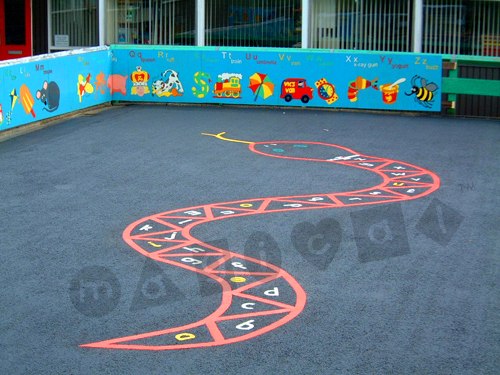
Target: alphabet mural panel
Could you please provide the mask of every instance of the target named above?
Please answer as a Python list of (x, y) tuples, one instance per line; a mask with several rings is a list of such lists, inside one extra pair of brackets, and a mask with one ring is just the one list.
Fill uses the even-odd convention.
[[(113, 91), (114, 100), (261, 105), (298, 106), (416, 111), (439, 111), (441, 106), (440, 94), (442, 61), (440, 56), (404, 53), (366, 52), (339, 52), (303, 50), (276, 50), (272, 49), (207, 47), (201, 48), (154, 46), (112, 46), (114, 59), (112, 72), (131, 79), (124, 83), (133, 90), (134, 85), (143, 84), (150, 95), (135, 96), (130, 89), (118, 93)], [(139, 82), (133, 79), (140, 70), (148, 72), (149, 83)]]
[(115, 45), (110, 47), (102, 47), (35, 57), (0, 64), (0, 131), (112, 101), (183, 103), (203, 103), (369, 109), (409, 111), (441, 111), (441, 82), (442, 60), (440, 55), (375, 52), (335, 52), (323, 50), (238, 48), (210, 47), (135, 46)]
[(0, 64), (0, 131), (43, 120), (59, 115), (76, 111), (96, 105), (111, 101), (111, 92), (106, 89), (105, 82), (110, 75), (110, 67), (109, 50), (104, 47), (78, 52), (65, 52), (48, 55), (5, 62)]

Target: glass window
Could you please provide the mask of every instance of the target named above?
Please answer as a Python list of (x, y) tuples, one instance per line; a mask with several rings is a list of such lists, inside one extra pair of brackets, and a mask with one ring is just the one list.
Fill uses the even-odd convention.
[(500, 1), (428, 0), (424, 5), (423, 52), (446, 54), (478, 55), (483, 56), (500, 56)]
[[(500, 0), (423, 0), (421, 46), (414, 46), (413, 0), (310, 0), (310, 14), (308, 36), (309, 45), (313, 48), (406, 52), (421, 48), (421, 52), (456, 55), (500, 56)], [(205, 0), (205, 17), (204, 44), (210, 46), (300, 47), (302, 34), (302, 0)], [(197, 0), (105, 0), (105, 43), (177, 45), (196, 45), (196, 10)], [(99, 45), (98, 0), (49, 0), (51, 37), (50, 42), (50, 51)], [(11, 19), (7, 24), (12, 38), (23, 38), (23, 34), (15, 32), (25, 20)], [(5, 7), (16, 2), (6, 2)], [(18, 39), (6, 41), (18, 43)]]
[(63, 50), (82, 47), (95, 46), (99, 44), (98, 35), (98, 19), (97, 0), (50, 0), (50, 19), (51, 37), (49, 49), (52, 51), (57, 50)]
[[(410, 52), (414, 50), (413, 42), (413, 1), (365, 0), (313, 0), (311, 4), (310, 40), (312, 48), (373, 50)], [(495, 56), (500, 56), (500, 1), (432, 0), (423, 0), (422, 52), (443, 54)]]
[(5, 22), (5, 37), (7, 45), (24, 45), (26, 42), (25, 17), (25, 0), (17, 0), (15, 1), (6, 1), (4, 5), (4, 14), (7, 15)]
[(266, 1), (248, 0), (206, 0), (205, 10), (206, 14), (205, 44), (213, 46), (247, 46), (270, 47), (300, 47), (301, 33), (301, 0), (270, 0)]
[(312, 48), (373, 50), (390, 51), (411, 51), (411, 43), (412, 17), (411, 12), (412, 1), (368, 0), (313, 0), (311, 10), (310, 40)]
[(107, 22), (106, 43), (139, 44), (195, 45), (195, 0), (171, 0), (167, 1), (145, 0), (112, 0), (107, 2)]

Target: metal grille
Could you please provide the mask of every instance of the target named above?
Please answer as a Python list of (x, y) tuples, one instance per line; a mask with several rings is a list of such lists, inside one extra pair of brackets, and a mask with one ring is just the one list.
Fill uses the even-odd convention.
[(106, 41), (109, 45), (113, 43), (144, 44), (185, 45), (195, 45), (195, 0), (164, 0), (160, 1), (152, 0), (113, 0), (107, 2), (107, 20)]
[(50, 25), (51, 31), (50, 50), (54, 51), (98, 45), (98, 23), (97, 0), (50, 0)]
[(313, 0), (311, 10), (311, 30), (310, 39), (312, 48), (373, 50), (390, 51), (411, 51), (411, 1), (367, 0)]
[[(500, 97), (472, 95), (457, 95), (457, 115), (500, 118)], [(470, 64), (461, 64), (459, 68), (459, 77), (469, 78), (495, 80), (500, 80), (500, 69), (495, 67), (477, 66)]]
[(206, 16), (205, 44), (215, 46), (247, 46), (270, 47), (299, 47), (301, 38), (301, 0), (206, 0), (205, 10)]

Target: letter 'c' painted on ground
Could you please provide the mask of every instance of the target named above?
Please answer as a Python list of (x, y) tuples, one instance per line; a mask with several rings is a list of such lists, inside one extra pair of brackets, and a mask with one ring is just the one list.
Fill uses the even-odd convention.
[(254, 309), (255, 303), (251, 302), (246, 302), (248, 303), (243, 303), (241, 306), (243, 309), (252, 310)]
[[(306, 303), (306, 293), (298, 281), (285, 270), (270, 263), (208, 244), (191, 235), (193, 228), (211, 222), (239, 217), (303, 210), (334, 209), (399, 202), (421, 198), (439, 189), (439, 176), (428, 170), (405, 162), (367, 155), (342, 146), (327, 143), (304, 141), (285, 141), (251, 142), (227, 138), (224, 132), (218, 134), (205, 134), (221, 140), (249, 145), (248, 149), (257, 155), (281, 159), (323, 163), (327, 168), (339, 165), (363, 170), (378, 175), (380, 182), (375, 186), (344, 192), (313, 192), (303, 195), (266, 197), (207, 204), (167, 211), (140, 219), (128, 226), (123, 234), (124, 241), (141, 254), (153, 260), (199, 274), (219, 283), (222, 289), (222, 295), (214, 295), (221, 303), (213, 313), (193, 323), (115, 338), (81, 345), (87, 348), (142, 350), (175, 350), (210, 347), (238, 343), (270, 332), (290, 322), (302, 312)], [(383, 242), (391, 235), (381, 224), (370, 233), (378, 241)]]

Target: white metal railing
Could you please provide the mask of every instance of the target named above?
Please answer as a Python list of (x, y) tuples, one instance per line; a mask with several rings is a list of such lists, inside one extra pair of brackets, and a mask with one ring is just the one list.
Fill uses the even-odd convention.
[(473, 5), (470, 40), (469, 54), (475, 55), (492, 56), (500, 57), (500, 1), (477, 1), (472, 4)]
[(461, 0), (453, 0), (449, 1), (424, 1), (424, 18), (423, 39), (423, 52), (446, 54), (460, 54), (462, 35), (465, 28), (465, 22), (466, 10)]

